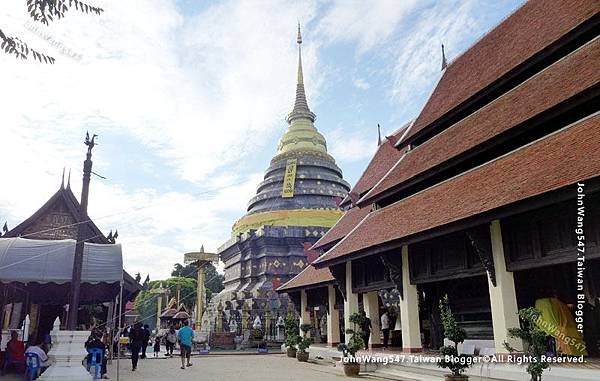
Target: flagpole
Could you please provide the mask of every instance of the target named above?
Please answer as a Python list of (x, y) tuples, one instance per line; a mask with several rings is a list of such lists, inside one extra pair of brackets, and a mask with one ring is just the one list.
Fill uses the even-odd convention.
[(120, 338), (121, 336), (121, 328), (122, 330), (121, 322), (122, 310), (123, 294), (123, 282), (122, 280), (120, 284), (119, 299), (119, 304), (118, 327), (118, 333), (117, 356), (117, 368), (116, 372), (117, 376), (117, 381), (119, 381), (120, 373), (120, 369), (119, 365), (120, 365), (121, 342)]

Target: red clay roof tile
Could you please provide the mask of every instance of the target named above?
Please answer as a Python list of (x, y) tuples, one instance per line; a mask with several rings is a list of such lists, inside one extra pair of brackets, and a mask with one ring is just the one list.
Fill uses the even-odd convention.
[(416, 121), (408, 136), (411, 137), (478, 92), (561, 37), (581, 23), (600, 11), (597, 0), (530, 0), (482, 38), (449, 65)]
[(466, 118), (412, 150), (399, 162), (388, 173), (358, 204), (362, 205), (371, 203), (383, 193), (397, 187), (418, 175), (433, 169), (446, 161), (490, 140), (536, 115), (595, 85), (600, 84), (600, 40), (594, 40), (556, 63)]
[(368, 207), (362, 208), (354, 207), (345, 212), (345, 213), (331, 229), (313, 245), (311, 249), (316, 250), (330, 244), (335, 243), (343, 238), (359, 223), (364, 219), (371, 209)]
[(308, 286), (331, 282), (335, 280), (328, 268), (317, 269), (313, 266), (309, 264), (309, 265), (293, 278), (278, 288), (276, 292), (288, 292), (294, 289), (302, 288)]
[(577, 182), (600, 176), (600, 123), (600, 113), (592, 116), (533, 143), (398, 202), (369, 214), (360, 225), (329, 251), (315, 262), (320, 267), (332, 261), (386, 242), (399, 242), (406, 237), (455, 222), (488, 211), (567, 186)]

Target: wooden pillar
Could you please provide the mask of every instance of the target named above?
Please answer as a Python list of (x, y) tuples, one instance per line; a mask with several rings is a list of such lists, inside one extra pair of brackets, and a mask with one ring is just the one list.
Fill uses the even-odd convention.
[(494, 286), (488, 274), (488, 284), (491, 306), (492, 319), (494, 339), (496, 353), (501, 354), (505, 354), (508, 352), (504, 346), (504, 342), (509, 343), (515, 349), (522, 350), (523, 346), (520, 340), (508, 337), (508, 328), (519, 328), (518, 308), (513, 273), (508, 271), (507, 272), (504, 254), (500, 220), (491, 221), (490, 230), (492, 253), (495, 271), (496, 286)]
[[(353, 325), (350, 321), (350, 316), (354, 313), (358, 313), (358, 294), (352, 293), (352, 262), (348, 261), (345, 265), (345, 277), (346, 295), (346, 299), (344, 303), (344, 313), (345, 331), (349, 328), (353, 328)], [(345, 340), (348, 344), (351, 335), (345, 335)]]
[(329, 347), (335, 347), (339, 344), (340, 340), (339, 317), (339, 311), (335, 308), (336, 300), (336, 293), (335, 289), (333, 285), (327, 285), (328, 293), (328, 300), (327, 323), (327, 343)]
[[(310, 313), (308, 310), (308, 305), (307, 294), (305, 290), (300, 290), (301, 304), (300, 308), (301, 306), (299, 321), (299, 327), (303, 325), (304, 324), (310, 324)], [(303, 338), (304, 334), (300, 328), (299, 330), (299, 335)]]
[(7, 330), (10, 328), (12, 312), (13, 304), (10, 304), (6, 305), (4, 310), (3, 313), (4, 314), (2, 330)]
[(39, 330), (39, 321), (40, 309), (40, 305), (38, 304), (31, 303), (29, 309), (30, 322), (29, 335), (31, 339), (31, 340), (35, 341), (37, 338)]
[(416, 285), (410, 283), (409, 259), (408, 246), (402, 246), (402, 272), (403, 298), (400, 299), (400, 315), (402, 331), (402, 343), (404, 352), (414, 353), (422, 351), (422, 347), (420, 331), (419, 309), (418, 302), (418, 294)]
[(369, 347), (372, 348), (381, 347), (382, 343), (380, 323), (379, 308), (379, 297), (377, 291), (368, 292), (363, 295), (363, 300), (364, 310), (367, 316), (371, 321), (371, 333), (369, 343)]

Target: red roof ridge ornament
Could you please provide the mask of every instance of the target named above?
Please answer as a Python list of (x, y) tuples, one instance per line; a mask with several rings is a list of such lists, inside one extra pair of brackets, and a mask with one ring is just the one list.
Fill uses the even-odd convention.
[(352, 205), (356, 205), (356, 204), (360, 198), (360, 195), (357, 193), (352, 191), (348, 193), (348, 195), (351, 201)]
[(396, 146), (395, 145), (399, 138), (399, 136), (395, 135), (392, 135), (384, 137), (389, 141), (392, 146)]

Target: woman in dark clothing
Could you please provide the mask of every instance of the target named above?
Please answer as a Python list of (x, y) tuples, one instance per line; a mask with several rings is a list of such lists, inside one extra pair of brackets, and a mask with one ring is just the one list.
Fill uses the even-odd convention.
[(368, 350), (369, 339), (370, 337), (372, 327), (371, 324), (371, 320), (366, 316), (366, 312), (365, 311), (361, 311), (361, 315), (363, 316), (363, 321), (361, 325), (361, 330), (363, 342), (364, 342), (365, 350)]
[(166, 349), (166, 354), (170, 356), (174, 355), (173, 354), (174, 347), (177, 341), (177, 335), (175, 330), (173, 326), (171, 326), (168, 333), (167, 334), (165, 339)]
[(140, 352), (140, 350), (142, 347), (144, 338), (144, 334), (141, 323), (136, 322), (129, 332), (129, 342), (131, 353), (132, 371), (136, 371)]

